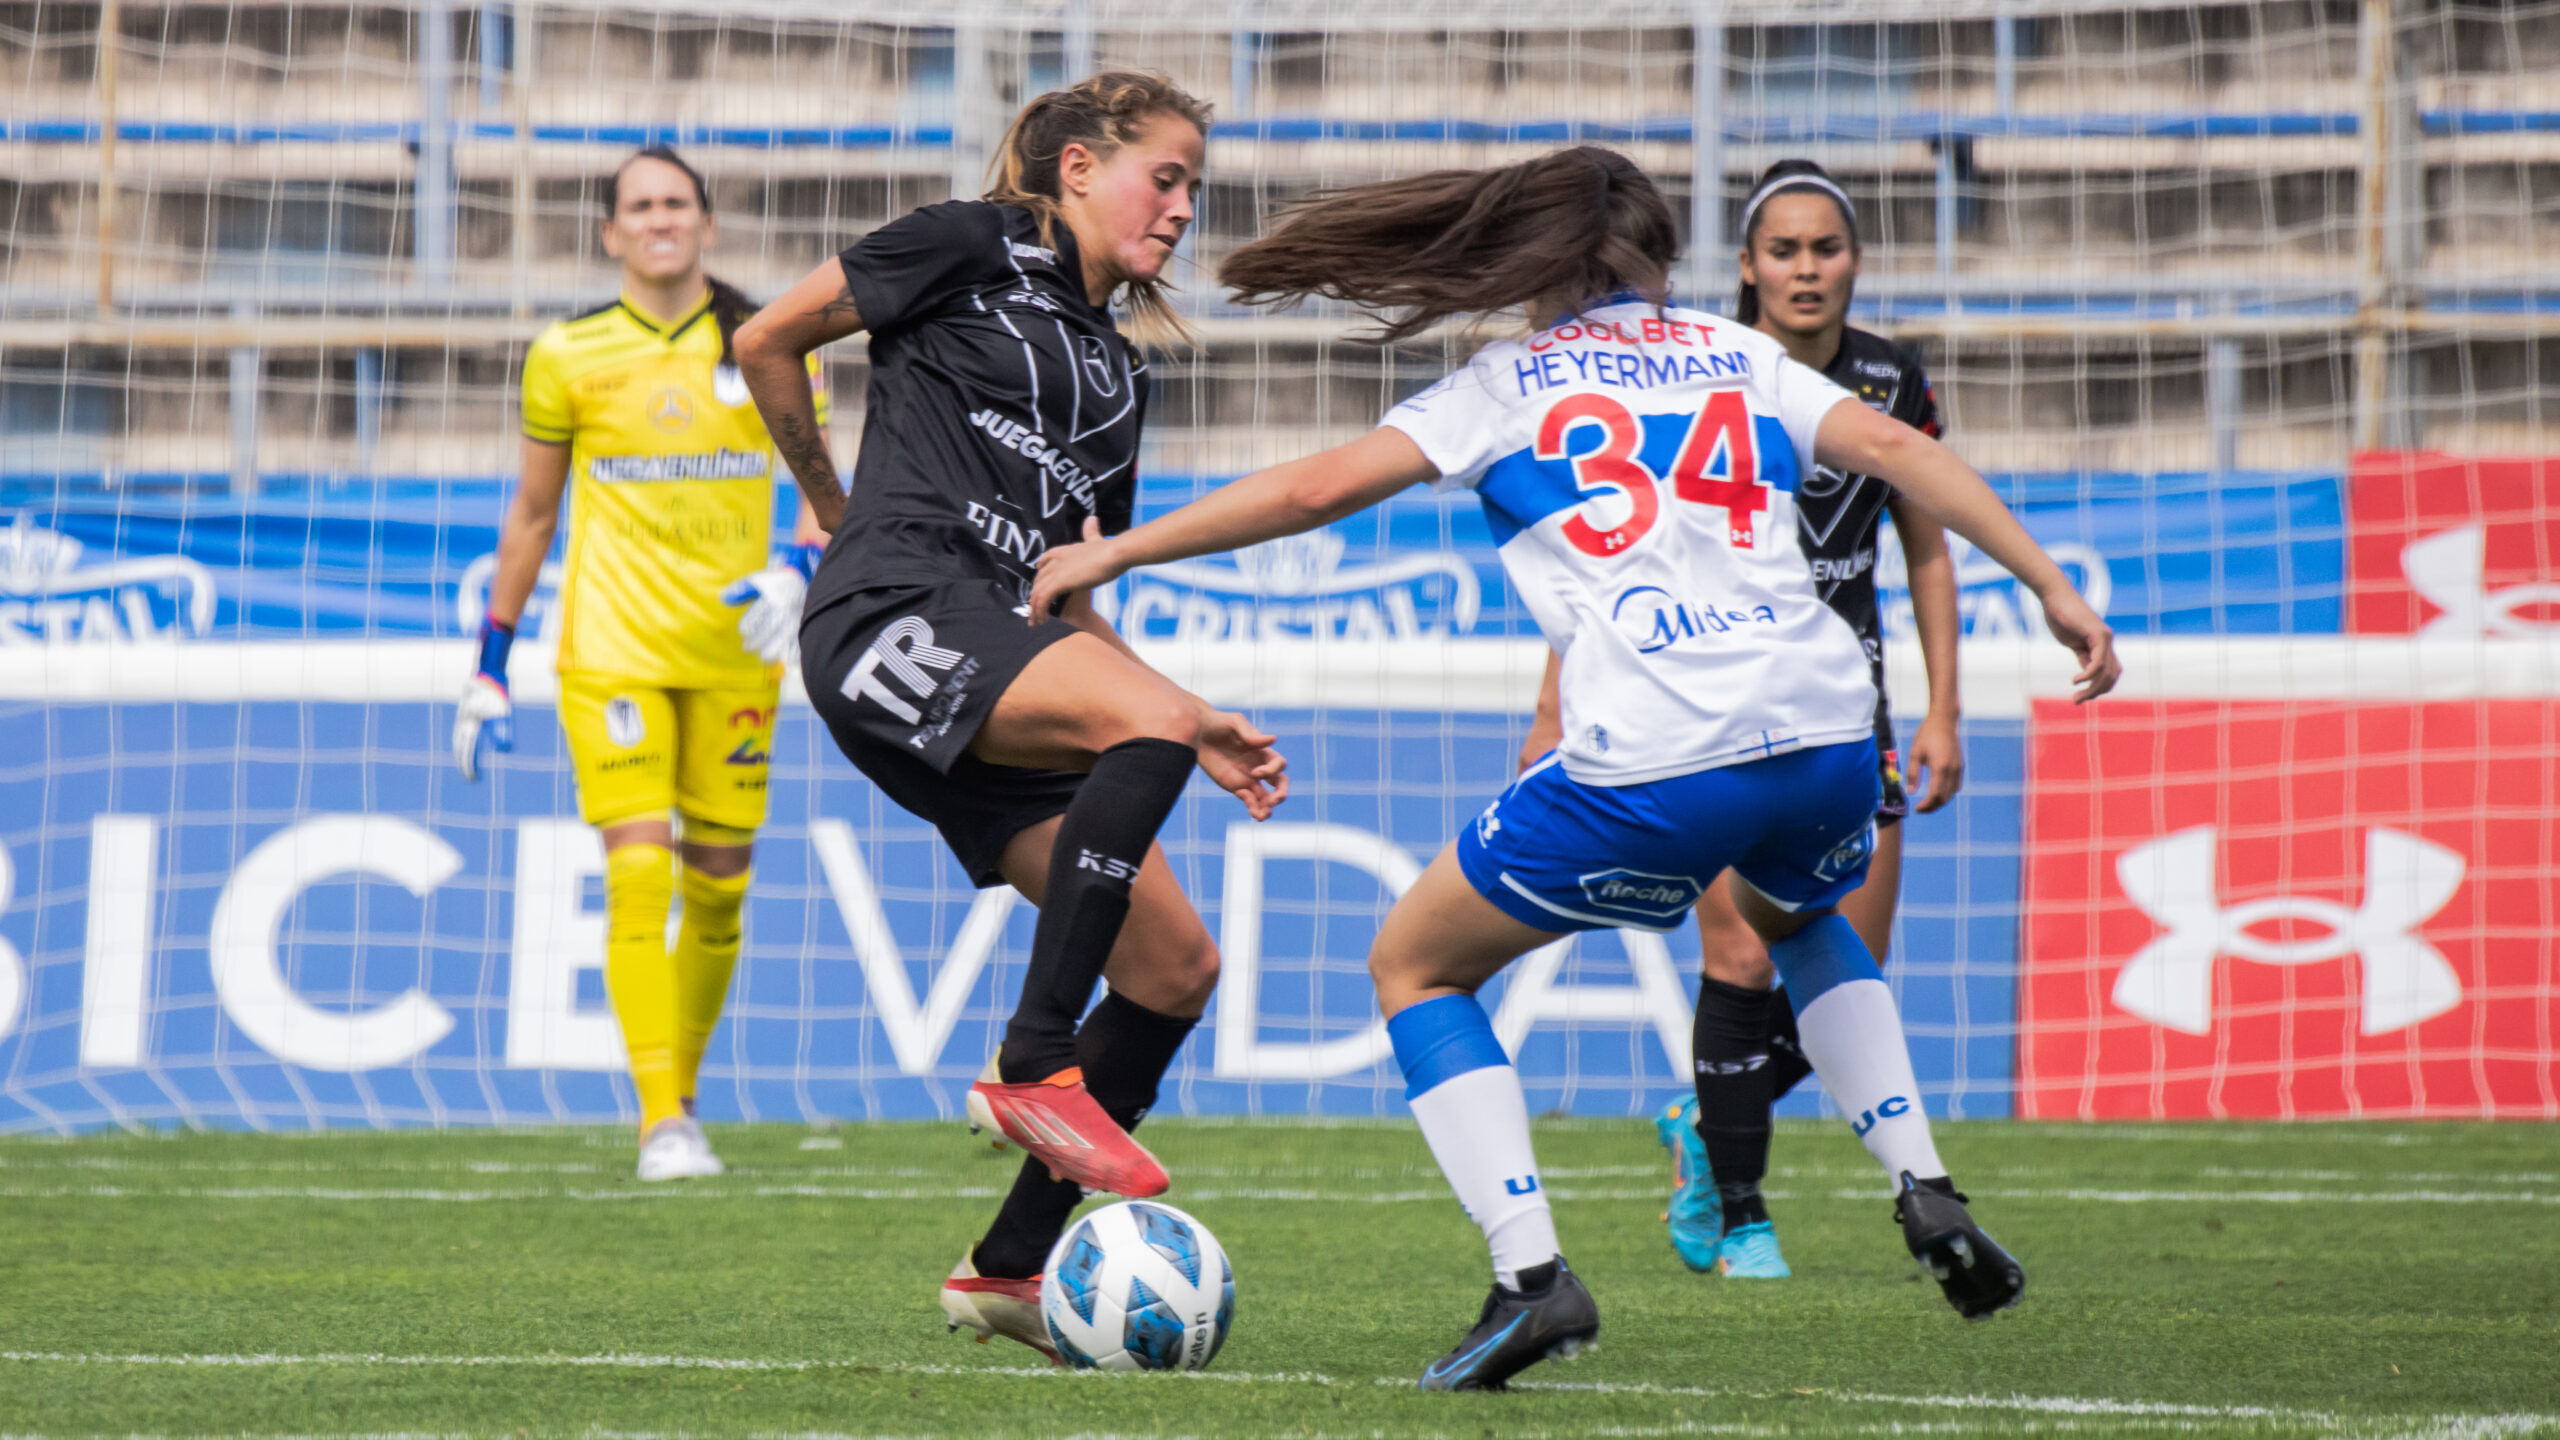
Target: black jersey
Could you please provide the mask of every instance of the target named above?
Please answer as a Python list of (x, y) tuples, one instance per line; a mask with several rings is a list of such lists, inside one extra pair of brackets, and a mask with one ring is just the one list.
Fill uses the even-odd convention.
[[(1875, 572), (1880, 520), (1893, 491), (1885, 482), (1865, 474), (1846, 474), (1819, 464), (1799, 485), (1797, 505), (1801, 539), (1811, 561), (1818, 593), (1858, 632), (1877, 671), (1880, 695), (1882, 650)], [(1934, 438), (1940, 434), (1940, 421), (1932, 390), (1921, 364), (1907, 349), (1870, 332), (1847, 327), (1840, 348), (1822, 373), (1873, 408)]]
[(871, 339), (867, 416), (844, 515), (805, 600), (811, 614), (857, 589), (986, 578), (1026, 597), (1036, 560), (1049, 546), (1078, 540), (1088, 515), (1113, 534), (1127, 528), (1134, 508), (1135, 464), (1145, 405), (1147, 366), (1104, 309), (1088, 302), (1072, 233), (1061, 223), (1045, 241), (1033, 216), (1021, 207), (957, 200), (924, 207), (871, 233), (840, 255), (852, 296)]

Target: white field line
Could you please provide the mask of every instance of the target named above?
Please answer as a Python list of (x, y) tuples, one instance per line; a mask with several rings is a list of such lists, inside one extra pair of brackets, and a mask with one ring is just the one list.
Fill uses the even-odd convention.
[[(0, 1199), (92, 1199), (287, 1200), (461, 1204), (561, 1201), (577, 1203), (810, 1198), (870, 1201), (983, 1200), (1003, 1195), (1000, 1186), (856, 1186), (813, 1184), (731, 1186), (697, 1180), (681, 1186), (515, 1189), (377, 1188), (304, 1186), (246, 1186), (0, 1185)], [(2002, 1188), (1983, 1192), (2000, 1200), (2119, 1204), (2181, 1203), (2324, 1204), (2560, 1205), (2560, 1192), (2430, 1189), (2356, 1191), (2207, 1189)], [(1359, 1191), (1301, 1188), (1201, 1188), (1182, 1191), (1186, 1203), (1243, 1203), (1400, 1204), (1442, 1202), (1452, 1198), (1443, 1186), (1397, 1190)], [(1561, 1201), (1662, 1201), (1664, 1188), (1586, 1188), (1566, 1186), (1548, 1192)], [(1771, 1200), (1824, 1199), (1865, 1202), (1890, 1193), (1879, 1181), (1871, 1186), (1837, 1188), (1822, 1194), (1776, 1189), (1765, 1192)]]
[[(619, 1174), (625, 1167), (605, 1164), (486, 1161), (403, 1162), (257, 1161), (161, 1161), (111, 1157), (0, 1156), (0, 1172), (96, 1171), (147, 1175), (165, 1173), (273, 1174), (598, 1175)], [(2207, 1166), (2193, 1172), (2210, 1179), (2380, 1183), (2394, 1185), (2560, 1185), (2560, 1171), (2488, 1172), (2362, 1170)], [(1437, 1181), (1436, 1171), (1418, 1164), (1340, 1168), (1300, 1166), (1225, 1166), (1185, 1164), (1183, 1178), (1248, 1179), (1310, 1182), (1380, 1180)], [(949, 1166), (764, 1166), (732, 1163), (727, 1175), (776, 1182), (830, 1179), (937, 1179), (949, 1176)], [(1670, 1179), (1667, 1164), (1550, 1167), (1541, 1172), (1545, 1179)], [(1856, 1180), (1873, 1173), (1865, 1166), (1777, 1165), (1769, 1173), (1786, 1180)], [(2064, 1177), (2081, 1173), (2076, 1167), (1995, 1165), (1965, 1168), (1967, 1176), (2011, 1179)], [(2010, 1190), (2002, 1193), (2032, 1195), (2034, 1191)]]
[[(941, 1377), (989, 1376), (1071, 1383), (1200, 1383), (1334, 1387), (1363, 1384), (1315, 1372), (1173, 1372), (1144, 1377), (1106, 1372), (1008, 1366), (975, 1367), (924, 1363), (620, 1353), (577, 1355), (400, 1355), (352, 1352), (303, 1355), (0, 1351), (0, 1363), (241, 1369), (345, 1366), (639, 1370), (668, 1369), (778, 1373), (841, 1371)], [(1829, 1389), (1764, 1392), (1714, 1387), (1602, 1382), (1522, 1382), (1513, 1387), (1521, 1392), (1735, 1400), (1798, 1400), (1996, 1415), (2068, 1416), (2073, 1418), (2262, 1422), (2361, 1433), (2377, 1425), (2402, 1433), (2486, 1436), (2524, 1435), (2560, 1428), (2560, 1415), (2528, 1412), (2352, 1417), (2331, 1412), (2262, 1405), (2218, 1405), (2063, 1396), (1927, 1394), (1911, 1395)], [(1366, 1383), (1375, 1387), (1410, 1388), (1411, 1380), (1379, 1376)]]

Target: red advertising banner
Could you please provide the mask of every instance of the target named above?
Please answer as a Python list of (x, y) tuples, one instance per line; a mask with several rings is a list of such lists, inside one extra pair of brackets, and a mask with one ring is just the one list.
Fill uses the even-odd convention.
[(2375, 452), (2356, 457), (2349, 475), (2346, 627), (2349, 633), (2511, 637), (2560, 633), (2560, 459), (2484, 459), (2423, 453)]
[(2560, 1118), (2560, 702), (2536, 699), (2429, 703), (2108, 701), (2085, 707), (2040, 701), (2031, 718), (2020, 996), (2019, 1114), (2050, 1118), (2439, 1116)]

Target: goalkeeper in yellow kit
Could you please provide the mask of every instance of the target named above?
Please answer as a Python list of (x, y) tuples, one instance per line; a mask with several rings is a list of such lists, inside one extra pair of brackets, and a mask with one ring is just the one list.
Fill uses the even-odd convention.
[[(624, 1036), (641, 1111), (640, 1180), (718, 1175), (722, 1169), (693, 1114), (696, 1075), (737, 961), (753, 834), (765, 817), (769, 747), (781, 681), (816, 544), (803, 542), (768, 564), (775, 475), (773, 444), (733, 362), (732, 335), (752, 307), (702, 268), (715, 228), (702, 178), (671, 151), (653, 146), (626, 160), (607, 187), (603, 245), (624, 267), (617, 302), (547, 327), (530, 348), (523, 371), (523, 475), (502, 528), (477, 667), (457, 711), (452, 748), (464, 779), (476, 779), (482, 740), (510, 748), (506, 654), (552, 541), (564, 489), (572, 499), (556, 618), (559, 714), (575, 769), (583, 818), (601, 830), (606, 853), (607, 987)], [(669, 909), (680, 888), (683, 914), (672, 953), (665, 942)], [(796, 542), (820, 539), (804, 504)]]

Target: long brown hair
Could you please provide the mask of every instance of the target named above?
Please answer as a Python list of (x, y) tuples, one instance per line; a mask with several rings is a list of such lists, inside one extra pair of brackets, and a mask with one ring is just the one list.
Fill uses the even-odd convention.
[(1502, 168), (1439, 171), (1320, 193), (1285, 213), (1273, 231), (1229, 254), (1219, 277), (1245, 305), (1289, 304), (1314, 295), (1346, 300), (1381, 314), (1376, 343), (1397, 341), (1451, 315), (1490, 312), (1549, 298), (1576, 307), (1629, 288), (1663, 303), (1679, 242), (1670, 206), (1648, 176), (1625, 156), (1605, 148), (1582, 145)]
[[(741, 323), (761, 308), (734, 285), (704, 272), (710, 299), (711, 312), (721, 340), (720, 365), (734, 365), (734, 336)], [(689, 178), (696, 193), (697, 204), (707, 218), (713, 212), (705, 178), (670, 147), (658, 144), (641, 148), (625, 159), (606, 181), (603, 196), (606, 219), (611, 220), (618, 212), (619, 180), (632, 164), (644, 159), (670, 164)]]
[[(1167, 75), (1151, 71), (1105, 71), (1031, 100), (1016, 117), (1000, 143), (984, 200), (1014, 205), (1030, 211), (1038, 221), (1043, 239), (1052, 243), (1061, 205), (1059, 162), (1068, 144), (1080, 144), (1104, 159), (1138, 138), (1144, 123), (1163, 114), (1179, 117), (1207, 136), (1213, 119), (1213, 107), (1186, 92)], [(1161, 280), (1130, 280), (1124, 285), (1132, 335), (1150, 344), (1191, 338), (1191, 331), (1173, 309)]]

